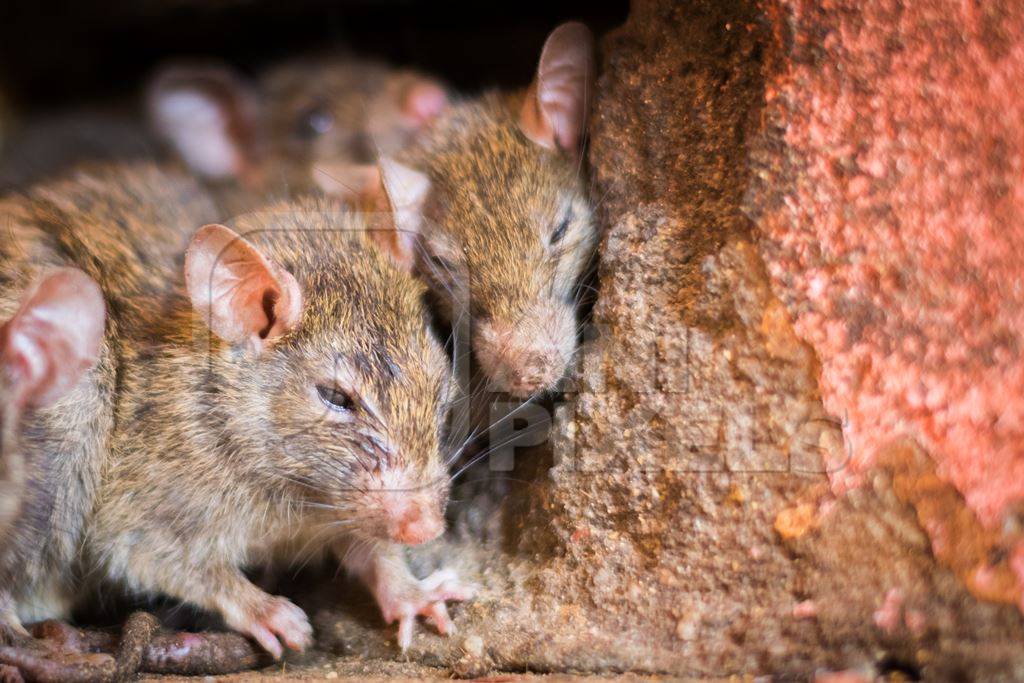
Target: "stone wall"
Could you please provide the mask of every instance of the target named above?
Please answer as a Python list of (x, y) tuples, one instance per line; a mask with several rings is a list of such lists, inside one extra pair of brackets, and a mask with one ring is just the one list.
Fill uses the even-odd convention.
[(605, 37), (590, 152), (595, 194), (604, 228), (597, 300), (579, 388), (559, 412), (553, 467), (525, 489), (531, 503), (497, 575), (515, 578), (462, 614), (467, 627), (484, 641), (483, 659), (504, 669), (637, 669), (700, 676), (771, 673), (796, 676), (850, 669), (864, 677), (896, 671), (930, 680), (1024, 676), (1018, 596), (1015, 501), (1019, 498), (1021, 331), (1020, 177), (1024, 122), (1012, 85), (1022, 63), (1023, 13), (943, 3), (841, 2), (635, 1), (627, 24)]

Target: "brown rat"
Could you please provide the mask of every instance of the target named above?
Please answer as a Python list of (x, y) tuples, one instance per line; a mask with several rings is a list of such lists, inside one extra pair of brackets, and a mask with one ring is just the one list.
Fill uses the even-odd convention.
[(149, 117), (153, 129), (194, 174), (230, 187), (238, 180), (251, 191), (297, 194), (320, 188), (345, 201), (357, 200), (379, 182), (376, 165), (379, 153), (394, 154), (408, 146), (424, 125), (447, 104), (447, 91), (438, 81), (411, 70), (340, 56), (298, 58), (271, 68), (253, 82), (226, 66), (182, 63), (165, 67), (153, 78), (147, 98)]
[(144, 117), (134, 104), (81, 108), (33, 116), (5, 131), (0, 150), (0, 190), (23, 188), (81, 164), (102, 161), (165, 161), (166, 151), (207, 182), (224, 214), (235, 215), (287, 196), (320, 188), (345, 201), (353, 201), (380, 182), (375, 164), (378, 150), (391, 154), (403, 149), (448, 100), (441, 82), (411, 70), (340, 56), (298, 58), (271, 68), (254, 82), (225, 65), (180, 63), (160, 69), (147, 88)]
[[(0, 327), (0, 546), (8, 543), (9, 526), (19, 512), (29, 471), (38, 465), (33, 459), (26, 463), (18, 443), (24, 411), (47, 407), (68, 392), (96, 362), (105, 322), (105, 310), (102, 295), (96, 283), (79, 270), (66, 268), (47, 273), (26, 292), (12, 314)], [(6, 312), (10, 305), (2, 305), (0, 311)]]
[(554, 30), (546, 41), (534, 81), (525, 93), (493, 93), (451, 105), (425, 130), (411, 150), (381, 163), (387, 193), (397, 207), (398, 248), (415, 264), (453, 319), (470, 319), (473, 352), (493, 388), (522, 398), (553, 388), (565, 374), (577, 346), (576, 293), (579, 280), (593, 260), (598, 236), (582, 172), (582, 146), (594, 77), (592, 35), (581, 23), (565, 23)]
[(329, 549), (370, 587), (388, 621), (400, 620), (400, 644), (407, 647), (417, 613), (430, 617), (442, 633), (450, 629), (444, 601), (470, 595), (448, 571), (417, 581), (404, 564), (401, 545), (427, 542), (441, 533), (449, 480), (440, 446), (450, 373), (442, 350), (427, 329), (421, 286), (361, 237), (366, 226), (357, 214), (335, 212), (318, 203), (285, 204), (239, 218), (234, 228), (208, 224), (188, 239), (195, 227), (208, 221), (214, 209), (193, 182), (150, 166), (95, 170), (0, 201), (12, 224), (13, 241), (0, 250), (3, 273), (17, 273), (31, 263), (66, 262), (82, 268), (101, 285), (110, 313), (99, 367), (63, 401), (33, 415), (22, 446), (26, 453), (46, 452), (60, 463), (39, 486), (65, 493), (35, 502), (44, 511), (32, 517), (51, 521), (43, 542), (0, 551), (0, 584), (10, 607), (5, 620), (62, 616), (83, 576), (108, 580), (134, 591), (175, 597), (220, 614), (231, 628), (250, 635), (274, 655), (310, 644), (311, 630), (303, 612), (283, 598), (266, 594), (244, 578), (241, 567), (262, 563), (287, 547)]

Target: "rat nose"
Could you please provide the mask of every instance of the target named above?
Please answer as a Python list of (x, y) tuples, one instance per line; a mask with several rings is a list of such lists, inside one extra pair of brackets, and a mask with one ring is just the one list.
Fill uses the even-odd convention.
[(512, 319), (493, 318), (488, 320), (474, 320), (473, 345), (476, 356), (493, 389), (524, 398), (553, 388), (564, 375), (573, 355), (576, 342), (575, 309), (561, 301), (541, 301), (531, 306), (522, 314)]
[(389, 527), (389, 534), (395, 542), (411, 545), (421, 544), (437, 538), (444, 531), (444, 523), (441, 515), (434, 510), (428, 509), (421, 503), (417, 501), (412, 501), (394, 516)]
[(541, 350), (524, 350), (520, 357), (521, 367), (510, 369), (509, 376), (509, 383), (511, 392), (521, 396), (532, 394), (543, 390), (555, 384), (563, 373), (565, 362), (558, 349), (549, 348)]

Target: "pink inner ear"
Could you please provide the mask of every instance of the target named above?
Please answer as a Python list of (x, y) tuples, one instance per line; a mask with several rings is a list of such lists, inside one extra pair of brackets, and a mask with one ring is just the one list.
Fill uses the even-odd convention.
[(403, 106), (403, 111), (409, 119), (419, 126), (428, 122), (437, 116), (444, 110), (448, 103), (447, 92), (438, 84), (429, 80), (421, 80), (411, 87), (406, 96)]
[(65, 269), (48, 276), (27, 296), (20, 309), (4, 327), (0, 352), (5, 369), (13, 381), (11, 399), (20, 404), (44, 406), (58, 399), (75, 385), (86, 370), (94, 365), (99, 355), (105, 323), (105, 306), (99, 287), (80, 270)]
[(217, 65), (185, 64), (166, 68), (155, 77), (149, 90), (148, 103), (150, 123), (155, 130), (190, 168), (201, 175), (215, 179), (238, 178), (248, 183), (256, 182), (254, 162), (258, 135), (259, 104), (254, 90), (242, 78), (227, 67)]
[(301, 316), (301, 291), (293, 276), (265, 257), (248, 242), (223, 225), (209, 225), (197, 231), (186, 254), (186, 280), (193, 308), (208, 321), (210, 330), (226, 341), (236, 344), (250, 344), (261, 351), (266, 344), (296, 327)]
[(383, 194), (380, 208), (387, 210), (390, 214), (394, 234), (375, 235), (375, 240), (383, 247), (397, 265), (406, 270), (411, 270), (415, 261), (415, 246), (422, 226), (424, 206), (431, 189), (431, 181), (426, 174), (399, 163), (388, 157), (381, 157), (379, 164), (379, 169)]
[(546, 41), (538, 68), (537, 76), (528, 93), (521, 114), (521, 127), (528, 137), (541, 146), (551, 149), (575, 150), (578, 146), (586, 124), (593, 87), (593, 41), (589, 29), (577, 22), (570, 22), (555, 29)]

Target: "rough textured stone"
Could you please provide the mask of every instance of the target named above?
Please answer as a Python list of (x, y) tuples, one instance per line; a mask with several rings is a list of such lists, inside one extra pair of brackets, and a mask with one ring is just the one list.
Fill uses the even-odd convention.
[[(756, 155), (757, 177), (749, 201), (773, 284), (795, 319), (796, 333), (813, 345), (821, 361), (821, 382), (827, 409), (844, 420), (850, 460), (830, 473), (837, 493), (861, 483), (863, 475), (892, 441), (911, 437), (934, 458), (940, 477), (954, 484), (991, 535), (991, 547), (1011, 557), (994, 568), (978, 564), (971, 586), (979, 594), (1008, 601), (1019, 600), (1019, 586), (1005, 580), (1009, 568), (1024, 573), (1019, 512), (1024, 492), (1024, 361), (1020, 353), (1024, 332), (1024, 221), (1024, 105), (1016, 87), (1024, 75), (1024, 8), (1013, 2), (969, 3), (824, 0), (768, 3), (775, 34), (775, 71), (767, 85), (766, 136)], [(958, 529), (937, 518), (929, 530), (938, 555), (944, 555)]]

